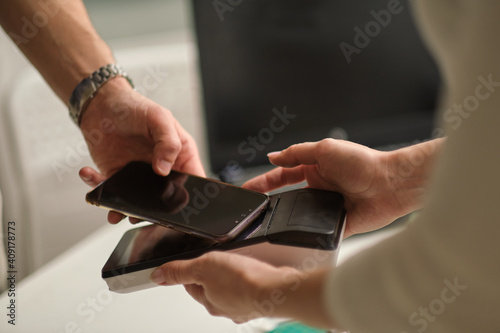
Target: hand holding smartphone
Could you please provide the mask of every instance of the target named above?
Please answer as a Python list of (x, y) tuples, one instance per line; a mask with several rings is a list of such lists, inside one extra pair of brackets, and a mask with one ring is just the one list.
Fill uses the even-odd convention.
[(157, 286), (148, 279), (153, 270), (168, 261), (192, 259), (210, 251), (229, 251), (252, 257), (279, 266), (310, 267), (311, 263), (319, 267), (334, 265), (342, 237), (345, 221), (344, 199), (339, 193), (307, 188), (284, 192), (269, 196), (216, 181), (173, 171), (166, 177), (156, 175), (149, 164), (134, 161), (87, 194), (87, 202), (155, 223), (130, 230), (126, 232), (102, 269), (102, 276), (112, 291), (124, 293)]
[(150, 164), (142, 162), (132, 162), (87, 194), (86, 201), (92, 204), (180, 231), (202, 237), (220, 243), (226, 242), (234, 238), (242, 231), (267, 207), (268, 197), (263, 194), (213, 180), (196, 176), (173, 171), (167, 176), (160, 176), (154, 173)]

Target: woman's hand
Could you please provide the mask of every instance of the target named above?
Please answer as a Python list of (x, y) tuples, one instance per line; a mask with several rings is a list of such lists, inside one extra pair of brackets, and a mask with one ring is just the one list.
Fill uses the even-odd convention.
[(346, 141), (327, 139), (318, 142), (297, 144), (282, 151), (269, 154), (270, 161), (279, 167), (247, 182), (243, 186), (249, 189), (266, 192), (288, 185), (299, 183), (305, 180), (310, 187), (340, 192), (344, 195), (347, 214), (347, 223), (345, 231), (345, 237), (356, 234), (378, 229), (419, 208), (433, 158), (443, 139), (438, 139), (390, 152), (377, 151), (361, 145)]
[[(80, 176), (84, 182), (93, 187), (132, 161), (143, 161), (151, 163), (155, 172), (161, 175), (166, 175), (173, 169), (201, 176), (205, 175), (195, 141), (180, 125), (169, 111), (133, 90), (124, 78), (115, 78), (102, 87), (84, 112), (81, 122), (81, 129), (89, 148), (90, 153), (101, 173), (87, 167), (80, 169)], [(107, 219), (112, 223), (118, 223), (124, 216), (111, 211)]]
[(238, 324), (261, 317), (291, 317), (319, 327), (333, 327), (323, 304), (323, 286), (327, 271), (302, 272), (290, 267), (275, 267), (255, 259), (235, 254), (224, 252), (213, 251), (195, 259), (175, 261), (164, 264), (151, 275), (152, 281), (163, 286), (182, 284), (190, 295), (207, 309), (213, 316), (223, 316), (231, 319)]

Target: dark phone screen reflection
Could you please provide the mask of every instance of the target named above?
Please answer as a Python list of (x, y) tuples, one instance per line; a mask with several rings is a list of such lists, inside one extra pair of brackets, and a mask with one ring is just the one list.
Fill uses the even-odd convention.
[(243, 221), (248, 217), (259, 212), (267, 201), (267, 196), (259, 193), (198, 177), (172, 171), (167, 177), (157, 175), (153, 172), (150, 165), (145, 163), (134, 163), (127, 166), (102, 184), (99, 201), (109, 207), (165, 225), (173, 224), (183, 226), (187, 229), (213, 235), (224, 235), (228, 234)]
[(215, 243), (212, 241), (190, 235), (168, 228), (163, 227), (159, 225), (152, 225), (127, 231), (132, 234), (127, 239), (129, 244), (122, 244), (118, 247), (123, 251), (117, 254), (117, 259), (114, 263), (115, 267), (121, 267), (133, 264), (174, 256), (178, 254), (184, 254), (193, 251), (212, 247)]

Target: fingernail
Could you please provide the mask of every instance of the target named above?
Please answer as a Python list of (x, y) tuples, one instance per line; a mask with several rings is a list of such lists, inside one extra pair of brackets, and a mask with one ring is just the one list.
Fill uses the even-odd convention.
[(164, 175), (166, 175), (170, 173), (172, 166), (173, 165), (169, 162), (165, 160), (161, 160), (158, 165), (159, 168)]
[(151, 281), (157, 284), (161, 284), (165, 282), (164, 276), (162, 270), (163, 269), (157, 269), (151, 274), (150, 279)]
[(92, 177), (88, 175), (84, 175), (86, 176), (81, 176), (82, 180), (86, 182), (88, 182), (92, 180)]
[(270, 152), (266, 155), (270, 158), (274, 157), (276, 156), (282, 153), (280, 152), (282, 151), (273, 151), (275, 152)]

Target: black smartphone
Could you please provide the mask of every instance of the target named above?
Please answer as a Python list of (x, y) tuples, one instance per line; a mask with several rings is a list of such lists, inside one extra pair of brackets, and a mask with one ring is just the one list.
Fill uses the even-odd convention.
[(155, 174), (150, 164), (142, 162), (131, 162), (126, 166), (87, 194), (86, 199), (88, 203), (108, 209), (117, 211), (127, 215), (155, 223), (190, 234), (196, 235), (219, 243), (226, 242), (232, 239), (247, 227), (267, 206), (269, 200), (267, 195), (214, 180), (174, 171), (167, 176), (160, 176)]
[(155, 286), (150, 280), (151, 273), (158, 267), (170, 259), (191, 259), (209, 250), (216, 244), (212, 241), (193, 236), (170, 228), (166, 228), (156, 224), (152, 224), (127, 231), (122, 238), (102, 269), (102, 276), (109, 286), (110, 290), (121, 293), (136, 291)]
[(301, 270), (308, 270), (335, 265), (343, 234), (346, 216), (343, 197), (338, 193), (316, 189), (304, 188), (270, 195), (267, 207), (248, 227), (230, 242), (219, 243), (155, 224), (127, 230), (102, 269), (102, 276), (112, 292), (127, 293), (157, 286), (148, 278), (155, 269), (165, 263), (176, 260), (185, 260), (198, 257), (210, 251), (225, 251), (255, 258), (275, 266), (291, 266)]

